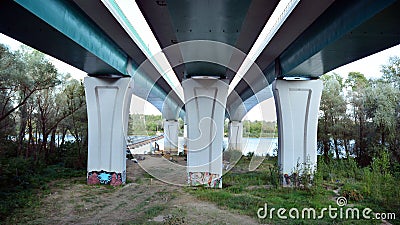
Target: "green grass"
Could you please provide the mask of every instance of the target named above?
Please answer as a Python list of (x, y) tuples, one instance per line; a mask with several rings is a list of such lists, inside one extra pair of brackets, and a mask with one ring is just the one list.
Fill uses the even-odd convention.
[(160, 212), (161, 212), (167, 208), (166, 205), (154, 205), (156, 206), (152, 206), (146, 209), (144, 213), (145, 213), (145, 217), (149, 219), (153, 218), (160, 214)]
[(49, 190), (48, 183), (58, 179), (64, 179), (76, 177), (84, 177), (86, 173), (85, 171), (66, 168), (59, 165), (53, 165), (42, 168), (36, 168), (29, 164), (29, 162), (17, 160), (16, 162), (10, 161), (10, 168), (15, 168), (14, 163), (26, 163), (16, 167), (18, 172), (13, 172), (16, 174), (9, 173), (6, 171), (2, 174), (4, 180), (8, 180), (8, 183), (3, 183), (0, 186), (0, 224), (7, 224), (6, 220), (9, 216), (18, 211), (23, 211), (26, 217), (30, 217), (30, 211), (33, 215), (36, 208), (40, 206), (40, 202), (41, 196), (48, 194)]
[[(346, 206), (342, 209), (345, 214), (347, 208), (352, 207), (359, 208), (361, 213), (364, 208), (369, 207), (375, 212), (390, 212), (399, 208), (391, 208), (399, 199), (383, 204), (372, 195), (368, 195), (358, 198), (363, 195), (363, 190), (366, 183), (353, 177), (350, 180), (351, 174), (361, 173), (356, 167), (355, 171), (339, 171), (341, 175), (339, 176), (334, 181), (321, 179), (323, 174), (316, 175), (314, 182), (319, 182), (314, 184), (311, 188), (284, 188), (279, 185), (275, 185), (273, 180), (275, 176), (271, 167), (276, 163), (275, 159), (269, 159), (263, 162), (261, 166), (255, 171), (249, 172), (244, 172), (250, 162), (248, 158), (242, 157), (234, 169), (223, 176), (223, 189), (193, 188), (187, 188), (188, 192), (194, 195), (199, 199), (209, 201), (214, 203), (221, 208), (230, 210), (236, 213), (247, 215), (253, 217), (261, 223), (274, 224), (380, 224), (379, 220), (353, 220), (342, 218), (331, 219), (326, 211), (322, 220), (307, 219), (280, 219), (277, 215), (276, 210), (282, 208), (289, 210), (296, 207), (300, 211), (305, 208), (315, 208), (318, 216), (322, 208), (334, 207), (338, 207), (335, 200), (336, 195), (332, 190), (340, 188), (342, 193), (349, 193), (353, 198), (349, 196), (349, 207)], [(267, 218), (263, 219), (259, 219), (257, 215), (259, 208), (264, 207), (265, 203), (269, 209), (276, 208), (272, 218), (267, 213)], [(398, 220), (391, 220), (390, 223), (399, 224)], [(336, 171), (333, 169), (328, 172), (332, 174)], [(338, 169), (344, 169), (347, 167), (343, 165)], [(395, 188), (394, 184), (390, 184)]]

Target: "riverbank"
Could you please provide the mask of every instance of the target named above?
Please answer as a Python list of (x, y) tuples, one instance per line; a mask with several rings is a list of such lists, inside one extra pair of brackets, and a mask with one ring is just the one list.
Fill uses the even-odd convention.
[[(100, 185), (91, 186), (87, 185), (85, 177), (58, 180), (49, 184), (49, 189), (41, 195), (39, 203), (16, 212), (6, 220), (4, 224), (103, 224), (201, 224), (257, 224), (257, 220), (248, 216), (238, 214), (232, 211), (220, 208), (213, 203), (200, 200), (189, 193), (186, 188), (166, 184), (153, 178), (144, 171), (138, 164), (128, 161), (127, 166), (127, 175), (128, 183), (121, 187), (116, 187)], [(145, 161), (152, 161), (151, 155)]]
[[(299, 186), (288, 188), (281, 187), (279, 183), (279, 172), (276, 167), (276, 157), (267, 157), (255, 171), (248, 171), (251, 158), (243, 157), (232, 170), (223, 176), (223, 189), (210, 189), (199, 187), (181, 187), (164, 183), (156, 179), (141, 168), (140, 164), (127, 161), (127, 184), (120, 187), (97, 185), (91, 186), (87, 185), (85, 176), (56, 180), (48, 183), (48, 188), (44, 190), (39, 190), (36, 194), (37, 199), (35, 204), (16, 211), (5, 220), (4, 224), (161, 224), (315, 224), (389, 224), (399, 224), (399, 220), (366, 220), (335, 218), (330, 218), (327, 213), (320, 219), (281, 219), (276, 214), (271, 218), (267, 217), (263, 219), (258, 218), (257, 212), (267, 204), (269, 209), (276, 208), (292, 209), (315, 208), (319, 214), (322, 208), (331, 206), (339, 208), (336, 201), (338, 197), (345, 196), (349, 203), (342, 209), (355, 208), (361, 209), (370, 208), (373, 213), (386, 212), (393, 212), (399, 215), (398, 189), (399, 183), (395, 180), (374, 180), (372, 185), (373, 191), (393, 190), (388, 193), (381, 193), (381, 200), (374, 194), (369, 194), (365, 188), (369, 186), (364, 177), (368, 172), (364, 169), (355, 167), (352, 161), (333, 161), (329, 164), (320, 163), (320, 173), (316, 174), (313, 186), (309, 187), (300, 182)], [(146, 156), (142, 163), (149, 165), (157, 165), (159, 171), (163, 171), (163, 176), (171, 179), (184, 180), (181, 174), (166, 168), (167, 163), (160, 163), (161, 156)], [(183, 162), (183, 159), (176, 159)]]

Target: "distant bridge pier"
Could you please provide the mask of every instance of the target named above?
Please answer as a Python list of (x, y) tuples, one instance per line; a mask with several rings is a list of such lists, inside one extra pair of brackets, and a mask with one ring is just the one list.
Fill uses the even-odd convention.
[[(305, 169), (309, 168), (311, 173), (315, 170), (317, 161), (317, 136), (318, 114), (323, 85), (321, 80), (306, 80), (302, 81), (284, 80), (276, 80), (273, 84), (273, 89), (277, 113), (278, 129), (278, 162), (284, 177), (289, 177), (295, 173), (300, 173), (305, 172)], [(289, 185), (288, 179), (284, 179), (283, 185)]]
[(224, 121), (225, 109), (228, 91), (228, 84), (223, 80), (208, 78), (192, 78), (185, 80), (182, 84), (186, 103), (185, 107), (187, 119), (188, 152), (187, 161), (188, 183), (193, 186), (202, 185), (214, 188), (222, 188), (222, 151), (223, 143)]
[(84, 81), (86, 96), (88, 119), (88, 167), (87, 180), (88, 184), (104, 184), (119, 185), (125, 183), (126, 179), (126, 150), (127, 146), (126, 139), (128, 121), (129, 109), (132, 94), (131, 89), (131, 78), (108, 79), (92, 77), (86, 77)]
[(240, 121), (230, 121), (228, 125), (228, 149), (242, 151), (243, 137), (243, 123)]
[(178, 140), (179, 122), (176, 120), (165, 120), (164, 123), (164, 151), (172, 153), (170, 154), (172, 155), (177, 155), (178, 153)]

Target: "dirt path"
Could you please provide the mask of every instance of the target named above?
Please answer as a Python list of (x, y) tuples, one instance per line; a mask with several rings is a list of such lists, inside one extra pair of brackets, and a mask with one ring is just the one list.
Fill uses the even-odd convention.
[[(44, 197), (41, 206), (35, 213), (34, 219), (30, 219), (26, 224), (257, 224), (257, 221), (252, 218), (219, 208), (212, 203), (201, 201), (187, 193), (182, 187), (166, 184), (151, 178), (136, 163), (128, 162), (127, 169), (127, 177), (131, 182), (124, 186), (115, 188), (108, 186), (89, 186), (85, 184), (85, 180), (80, 179), (60, 181), (51, 185), (49, 194)], [(153, 164), (160, 161), (156, 158), (146, 157), (146, 164)], [(168, 175), (171, 179), (172, 174), (177, 171), (172, 171)]]

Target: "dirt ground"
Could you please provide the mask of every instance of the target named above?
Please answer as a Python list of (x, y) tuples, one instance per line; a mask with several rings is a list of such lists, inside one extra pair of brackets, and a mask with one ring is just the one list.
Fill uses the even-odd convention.
[[(34, 212), (32, 218), (28, 219), (27, 224), (257, 224), (257, 221), (247, 216), (241, 215), (229, 210), (219, 208), (215, 205), (209, 202), (200, 201), (185, 191), (183, 187), (167, 184), (151, 177), (136, 163), (128, 160), (127, 167), (127, 176), (128, 184), (121, 187), (101, 186), (98, 185), (92, 186), (87, 185), (84, 178), (58, 181), (50, 184), (50, 193), (43, 196), (41, 205)], [(146, 156), (145, 160), (138, 162), (144, 165), (153, 165), (162, 166), (167, 164), (163, 164), (160, 157), (156, 157)], [(166, 177), (171, 180), (175, 179), (183, 182), (181, 169), (177, 171), (166, 169), (167, 172)]]

